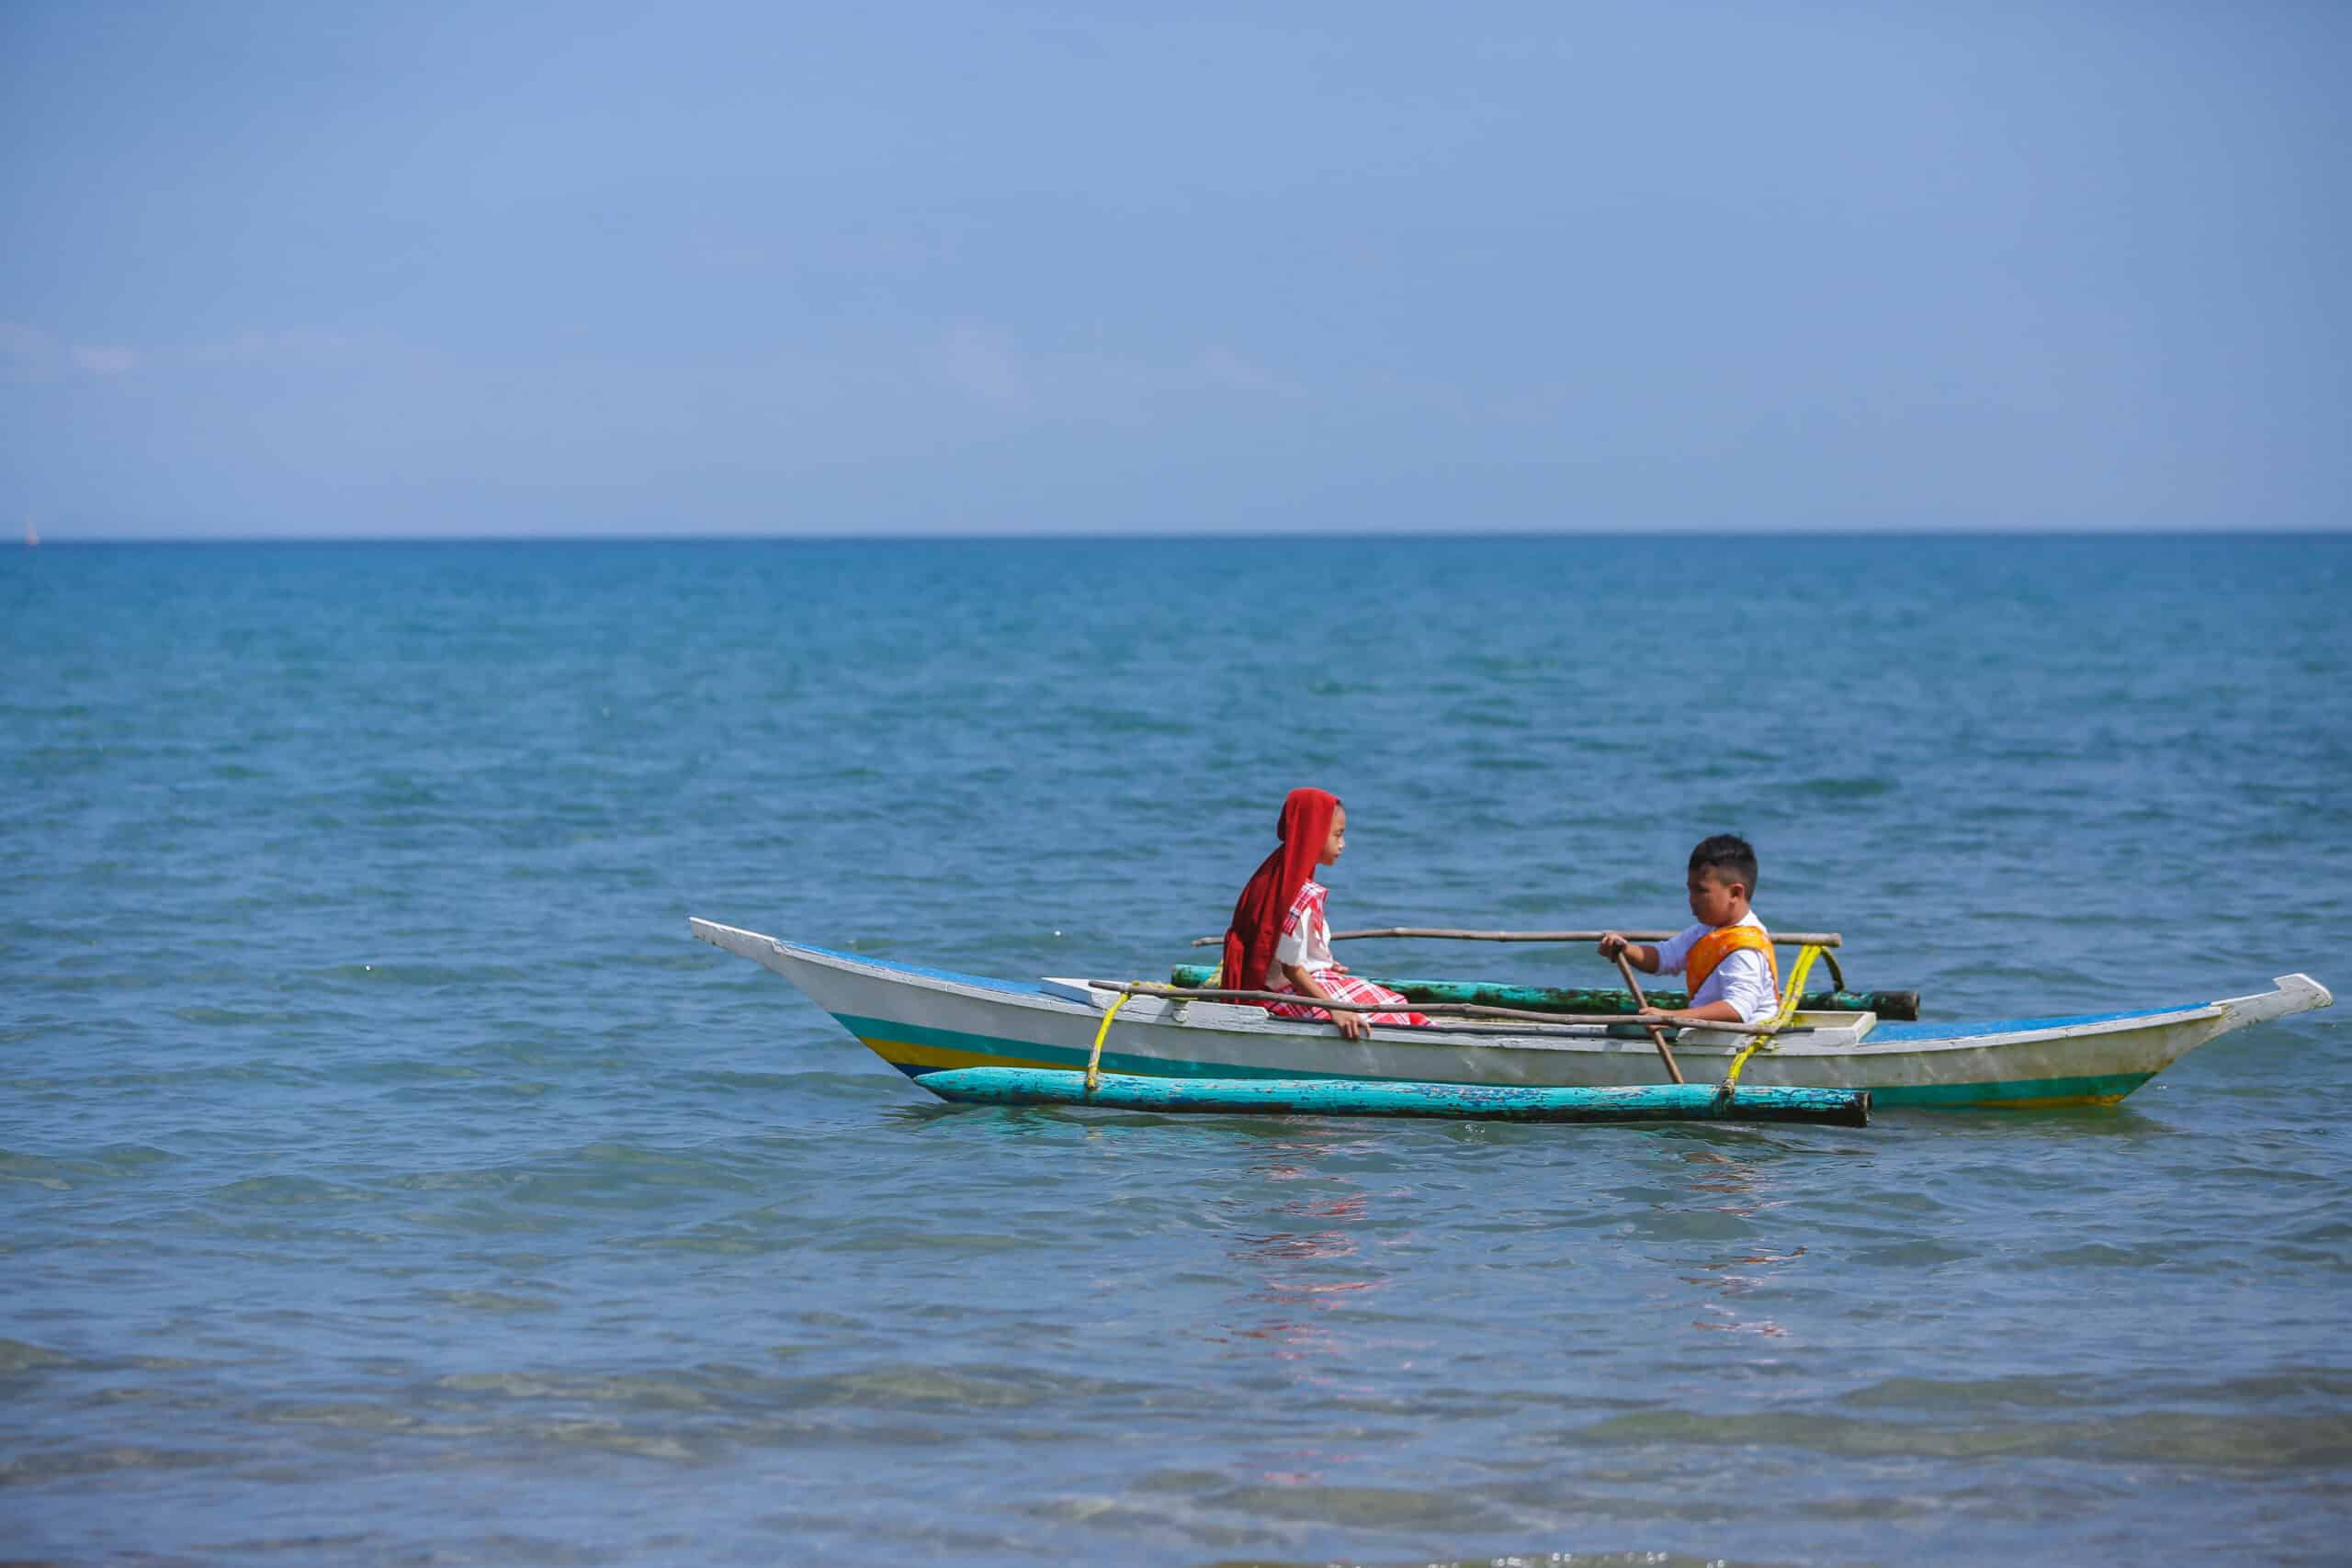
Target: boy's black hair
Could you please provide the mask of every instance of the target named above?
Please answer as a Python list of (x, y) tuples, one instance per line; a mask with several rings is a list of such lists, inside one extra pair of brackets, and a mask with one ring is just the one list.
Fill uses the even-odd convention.
[(1690, 852), (1687, 869), (1695, 872), (1703, 868), (1714, 872), (1720, 881), (1736, 881), (1744, 884), (1750, 897), (1755, 896), (1758, 865), (1755, 852), (1747, 840), (1734, 834), (1717, 834), (1702, 840)]

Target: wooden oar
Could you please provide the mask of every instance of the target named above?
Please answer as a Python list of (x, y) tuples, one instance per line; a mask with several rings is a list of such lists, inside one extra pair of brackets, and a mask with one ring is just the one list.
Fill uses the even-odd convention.
[[(1644, 1021), (1673, 1081), (1679, 1085), (1686, 1081), (1673, 1056), (1663, 1028), (1645, 1018)], [(1638, 1011), (1645, 1014), (1649, 1010), (1646, 999), (1622, 947), (1615, 955), (1615, 961), (1630, 989)]]
[[(1331, 941), (1374, 938), (1419, 939), (1564, 943), (1599, 941), (1607, 932), (1597, 931), (1518, 931), (1428, 928), (1396, 927), (1333, 932)], [(1799, 932), (1772, 931), (1769, 935), (1775, 945), (1813, 945), (1828, 948), (1843, 945), (1840, 934), (1833, 932)], [(1670, 941), (1679, 932), (1665, 931), (1621, 931), (1628, 940), (1653, 942)], [(1200, 947), (1222, 942), (1221, 935), (1194, 939), (1190, 945)]]

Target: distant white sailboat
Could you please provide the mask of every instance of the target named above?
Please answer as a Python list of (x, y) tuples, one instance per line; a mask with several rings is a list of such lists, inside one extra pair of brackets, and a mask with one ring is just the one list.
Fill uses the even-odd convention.
[(25, 541), (28, 548), (38, 548), (40, 542), (39, 533), (31, 513), (27, 513)]

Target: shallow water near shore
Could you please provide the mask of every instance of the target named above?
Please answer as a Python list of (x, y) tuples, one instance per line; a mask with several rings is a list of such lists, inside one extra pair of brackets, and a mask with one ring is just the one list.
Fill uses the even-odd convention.
[[(2284, 537), (87, 546), (0, 554), (0, 1556), (63, 1562), (1955, 1562), (2217, 1556), (2338, 1562), (2352, 1513), (2351, 1006), (2225, 1036), (2112, 1110), (1882, 1113), (1867, 1130), (1264, 1121), (943, 1107), (775, 977), (686, 937), (686, 916), (984, 975), (1163, 974), (1222, 921), (1290, 785), (1320, 784), (1349, 802), (1350, 852), (1329, 874), (1336, 925), (1673, 925), (1688, 844), (1728, 829), (1758, 842), (1768, 921), (1843, 931), (1855, 985), (1921, 990), (1929, 1021), (2092, 1011), (2245, 994), (2293, 969), (2352, 988), (2352, 538)], [(1342, 955), (1362, 971), (1606, 984), (1589, 950), (1389, 942)], [(1347, 591), (1300, 592), (1283, 561), (1324, 566)]]

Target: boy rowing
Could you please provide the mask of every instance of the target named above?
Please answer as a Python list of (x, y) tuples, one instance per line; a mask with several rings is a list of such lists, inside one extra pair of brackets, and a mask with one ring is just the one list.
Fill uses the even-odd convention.
[(1663, 1013), (1678, 1022), (1739, 1021), (1758, 1023), (1769, 1021), (1779, 1009), (1779, 973), (1770, 938), (1748, 906), (1757, 882), (1758, 864), (1752, 846), (1736, 835), (1722, 834), (1704, 839), (1690, 852), (1686, 884), (1690, 908), (1697, 922), (1661, 946), (1635, 942), (1614, 931), (1604, 933), (1597, 945), (1602, 957), (1614, 959), (1621, 951), (1634, 966), (1651, 974), (1686, 974), (1690, 1006)]

